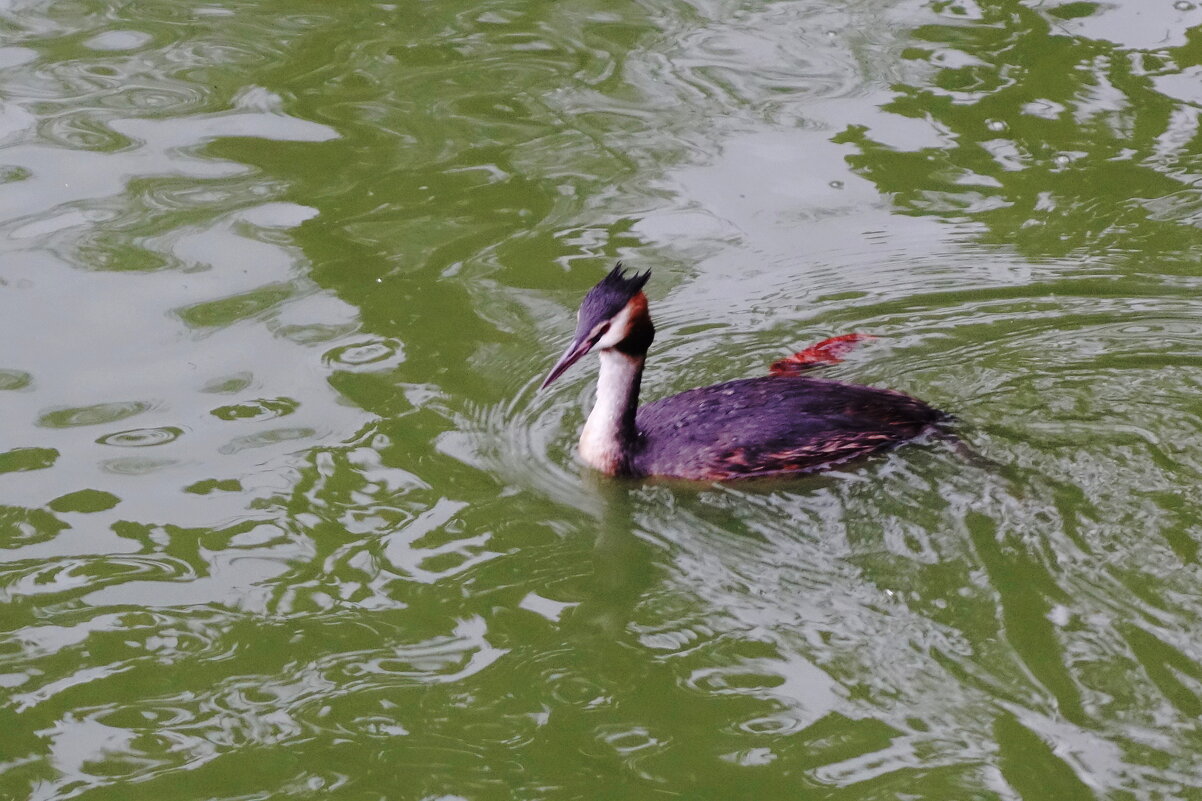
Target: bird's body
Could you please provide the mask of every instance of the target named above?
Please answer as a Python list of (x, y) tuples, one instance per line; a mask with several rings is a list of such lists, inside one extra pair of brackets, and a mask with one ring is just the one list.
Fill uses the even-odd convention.
[(891, 448), (918, 436), (940, 420), (940, 412), (902, 393), (797, 376), (752, 378), (695, 389), (641, 407), (635, 420), (641, 437), (632, 455), (632, 474), (716, 480), (810, 472), (824, 469), (860, 456)]
[[(764, 377), (738, 380), (691, 390), (638, 407), (638, 398), (646, 351), (655, 334), (641, 289), (648, 275), (626, 278), (618, 267), (589, 293), (582, 308), (576, 339), (544, 383), (544, 387), (589, 350), (598, 348), (602, 360), (596, 400), (580, 438), (580, 454), (585, 462), (607, 475), (662, 476), (701, 480), (720, 480), (805, 473), (824, 469), (857, 457), (890, 449), (934, 429), (947, 415), (919, 400), (899, 392), (797, 375), (788, 371)], [(839, 360), (836, 355), (810, 362), (806, 366)]]

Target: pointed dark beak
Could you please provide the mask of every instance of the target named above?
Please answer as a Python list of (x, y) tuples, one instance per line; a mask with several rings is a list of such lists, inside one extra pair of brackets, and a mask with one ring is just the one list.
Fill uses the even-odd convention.
[(540, 386), (540, 390), (544, 389), (564, 373), (567, 369), (590, 351), (595, 344), (595, 340), (591, 341), (586, 337), (582, 336), (575, 339), (554, 366)]

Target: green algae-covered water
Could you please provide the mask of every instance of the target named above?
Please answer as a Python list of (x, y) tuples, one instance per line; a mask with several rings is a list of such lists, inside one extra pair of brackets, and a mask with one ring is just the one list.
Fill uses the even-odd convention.
[[(0, 798), (91, 801), (729, 799), (1145, 800), (1202, 798), (1202, 403), (1202, 9), (1191, 2), (704, 0), (469, 2), (24, 2), (0, 4)], [(880, 337), (826, 375), (908, 391), (957, 416), (962, 437), (1000, 467), (969, 462), (942, 443), (923, 443), (819, 477), (751, 485), (614, 484), (589, 475), (572, 452), (592, 391), (591, 363), (535, 393), (572, 328), (575, 302), (619, 258), (654, 275), (648, 288), (659, 333), (644, 386), (646, 398), (764, 371), (769, 362), (822, 337), (859, 330)]]

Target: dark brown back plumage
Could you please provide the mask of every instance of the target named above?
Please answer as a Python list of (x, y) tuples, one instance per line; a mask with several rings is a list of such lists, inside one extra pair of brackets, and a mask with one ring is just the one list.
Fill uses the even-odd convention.
[(801, 376), (775, 376), (734, 381), (692, 390), (641, 406), (635, 419), (639, 437), (630, 461), (631, 472), (637, 475), (665, 475), (691, 479), (716, 480), (810, 472), (823, 469), (857, 457), (891, 449), (926, 432), (948, 417), (916, 398), (894, 391)]

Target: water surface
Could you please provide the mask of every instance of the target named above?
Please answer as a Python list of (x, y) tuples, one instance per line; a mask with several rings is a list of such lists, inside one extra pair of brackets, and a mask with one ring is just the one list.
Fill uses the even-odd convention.
[[(1202, 596), (1199, 571), (1202, 377), (1201, 10), (1189, 2), (712, 2), (152, 3), (9, 3), (0, 10), (0, 345), (0, 796), (39, 799), (736, 799), (1202, 799)], [(655, 273), (648, 288), (659, 333), (644, 388), (648, 397), (764, 371), (770, 362), (821, 337), (858, 330), (880, 337), (828, 375), (907, 391), (957, 415), (964, 439), (1002, 467), (981, 466), (934, 442), (800, 481), (721, 486), (600, 482), (572, 458), (595, 368), (579, 366), (544, 394), (534, 391), (573, 328), (573, 305), (617, 258)]]

